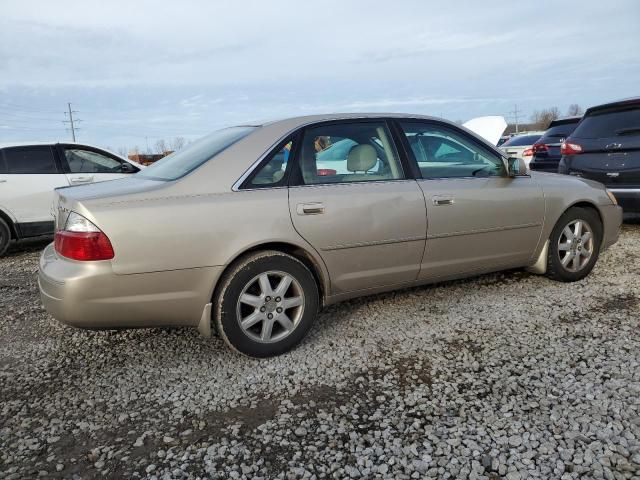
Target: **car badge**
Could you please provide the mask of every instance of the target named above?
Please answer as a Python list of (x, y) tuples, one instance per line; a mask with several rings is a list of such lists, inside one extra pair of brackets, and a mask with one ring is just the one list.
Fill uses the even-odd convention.
[(607, 172), (606, 175), (610, 177), (619, 177), (619, 172)]

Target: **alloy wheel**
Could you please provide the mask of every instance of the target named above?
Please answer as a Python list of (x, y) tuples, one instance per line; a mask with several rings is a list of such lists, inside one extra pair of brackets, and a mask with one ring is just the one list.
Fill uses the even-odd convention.
[(298, 281), (290, 274), (279, 271), (268, 271), (258, 275), (248, 282), (242, 290), (237, 302), (236, 314), (239, 325), (245, 334), (253, 340), (262, 343), (269, 343), (278, 342), (292, 333), (299, 324), (304, 312), (304, 292)]
[(589, 223), (582, 219), (576, 219), (568, 223), (562, 231), (558, 240), (558, 256), (563, 267), (570, 272), (577, 272), (583, 269), (588, 263), (594, 251), (594, 236), (593, 231)]

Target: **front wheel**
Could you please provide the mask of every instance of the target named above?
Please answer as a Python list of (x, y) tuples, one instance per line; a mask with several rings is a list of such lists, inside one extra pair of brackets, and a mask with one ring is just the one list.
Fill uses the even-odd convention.
[(566, 282), (578, 281), (587, 276), (593, 268), (599, 255), (602, 236), (602, 225), (598, 214), (589, 208), (573, 207), (568, 210), (561, 216), (553, 230), (549, 240), (550, 241), (547, 265), (547, 276), (553, 279)]
[(265, 251), (252, 254), (238, 261), (222, 278), (215, 303), (214, 319), (217, 330), (228, 345), (240, 353), (253, 357), (268, 357), (282, 354), (296, 346), (306, 335), (317, 315), (319, 303), (318, 288), (313, 275), (304, 264), (292, 256), (276, 251)]

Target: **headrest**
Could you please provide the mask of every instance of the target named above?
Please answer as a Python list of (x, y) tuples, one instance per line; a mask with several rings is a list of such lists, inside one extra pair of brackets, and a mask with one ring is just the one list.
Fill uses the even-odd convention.
[(366, 144), (362, 144), (353, 147), (350, 151), (347, 158), (347, 169), (351, 172), (366, 172), (372, 169), (377, 164), (377, 153), (373, 146)]

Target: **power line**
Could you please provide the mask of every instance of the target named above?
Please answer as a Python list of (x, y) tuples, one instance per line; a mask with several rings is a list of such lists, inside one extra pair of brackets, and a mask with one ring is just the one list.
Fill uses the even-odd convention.
[[(68, 116), (69, 120), (63, 120), (63, 123), (68, 123), (70, 126), (70, 128), (72, 136), (72, 141), (76, 143), (76, 130), (80, 129), (76, 127), (75, 126), (74, 122), (79, 122), (83, 120), (75, 119), (73, 118), (73, 114), (79, 112), (71, 110), (71, 103), (68, 103)], [(65, 112), (65, 115), (67, 115), (67, 112)]]
[(522, 110), (519, 110), (517, 104), (514, 105), (514, 110), (508, 113), (514, 118), (515, 124), (515, 134), (519, 133), (519, 113), (522, 113)]

